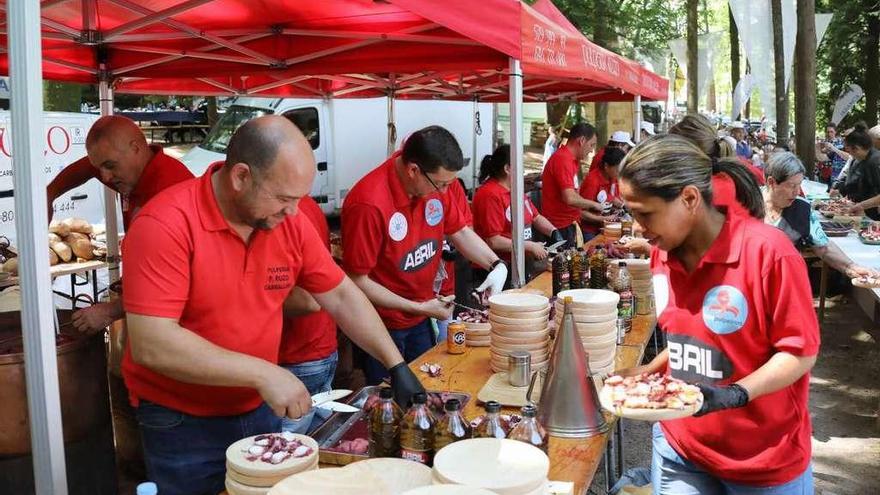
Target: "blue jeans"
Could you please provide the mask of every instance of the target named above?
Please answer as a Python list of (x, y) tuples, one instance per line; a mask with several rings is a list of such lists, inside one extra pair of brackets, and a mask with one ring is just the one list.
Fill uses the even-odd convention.
[(654, 423), (653, 428), (652, 484), (654, 495), (813, 495), (814, 489), (812, 466), (808, 467), (805, 472), (795, 479), (782, 485), (763, 487), (735, 484), (715, 477), (694, 464), (684, 459), (669, 445), (658, 423)]
[[(335, 350), (330, 356), (321, 359), (294, 364), (282, 364), (283, 367), (292, 373), (304, 384), (310, 395), (331, 390), (339, 355)], [(332, 412), (326, 409), (313, 408), (299, 419), (282, 418), (281, 430), (296, 433), (305, 434), (309, 433), (322, 424)]]
[(251, 412), (234, 416), (204, 417), (193, 416), (147, 401), (141, 401), (136, 413), (142, 436), (145, 463), (149, 479), (157, 484), (161, 495), (215, 495), (225, 489), (226, 451), (229, 445), (242, 438), (258, 434), (280, 431), (280, 420), (265, 403)]
[[(407, 363), (412, 362), (436, 344), (433, 328), (430, 319), (427, 318), (418, 324), (409, 328), (389, 331), (392, 339)], [(371, 356), (367, 355), (364, 370), (368, 385), (376, 385), (389, 375), (382, 363)]]
[(437, 334), (436, 342), (442, 342), (447, 340), (448, 325), (455, 319), (451, 318), (446, 320), (436, 320), (437, 330)]

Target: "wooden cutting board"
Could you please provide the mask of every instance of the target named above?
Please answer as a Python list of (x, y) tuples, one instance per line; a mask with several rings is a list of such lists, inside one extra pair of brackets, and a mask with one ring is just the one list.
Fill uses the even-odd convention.
[[(524, 387), (514, 387), (509, 384), (508, 375), (507, 371), (493, 374), (479, 392), (477, 396), (478, 401), (484, 403), (494, 400), (505, 406), (517, 407), (521, 407), (528, 404), (526, 397), (528, 386)], [(543, 382), (542, 376), (540, 373), (536, 379), (535, 386), (532, 395), (533, 402), (538, 403), (540, 399), (541, 386)]]
[(395, 458), (374, 458), (350, 464), (343, 469), (357, 473), (365, 473), (381, 479), (393, 494), (400, 494), (412, 489), (430, 485), (432, 475), (431, 468), (416, 462)]

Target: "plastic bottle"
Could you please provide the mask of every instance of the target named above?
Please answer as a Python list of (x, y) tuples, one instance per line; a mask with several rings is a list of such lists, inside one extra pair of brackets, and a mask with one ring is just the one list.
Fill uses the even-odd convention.
[(401, 453), (400, 434), (400, 427), (403, 416), (403, 412), (393, 399), (393, 390), (389, 388), (381, 388), (379, 392), (380, 401), (371, 409), (369, 417), (369, 457), (400, 457)]
[(445, 415), (437, 422), (434, 432), (434, 450), (436, 452), (451, 443), (461, 440), (471, 438), (472, 434), (472, 429), (470, 425), (463, 417), (461, 411), (461, 402), (457, 399), (450, 399), (445, 402), (444, 407)]
[(526, 405), (521, 408), (522, 419), (510, 433), (508, 438), (528, 443), (537, 447), (547, 454), (548, 451), (548, 437), (546, 431), (536, 418), (537, 414), (537, 408), (533, 405)]
[(607, 260), (603, 246), (597, 246), (590, 258), (590, 288), (597, 289), (607, 289)]
[(428, 396), (423, 392), (418, 392), (412, 396), (413, 405), (404, 416), (401, 423), (400, 434), (401, 458), (418, 462), (429, 466), (432, 465), (434, 450), (434, 427), (436, 420), (426, 405)]
[(553, 258), (552, 263), (552, 287), (554, 296), (558, 294), (559, 292), (570, 289), (570, 280), (569, 255), (567, 251), (562, 251)]
[(617, 343), (622, 344), (626, 334), (631, 330), (634, 307), (633, 295), (631, 287), (631, 279), (627, 267), (626, 262), (620, 261), (619, 266), (618, 273), (614, 288), (620, 297), (618, 305), (617, 330)]
[(144, 482), (137, 485), (136, 490), (136, 495), (158, 495), (158, 488), (155, 482)]
[(629, 212), (625, 211), (624, 212), (621, 218), (622, 232), (622, 236), (626, 236), (633, 237), (633, 219)]
[(570, 271), (570, 289), (580, 289), (588, 287), (589, 260), (583, 247), (579, 247), (572, 255)]
[(484, 405), (485, 413), (484, 420), (478, 425), (474, 431), (474, 438), (495, 438), (502, 439), (507, 437), (508, 431), (507, 426), (500, 415), (501, 408), (501, 404), (495, 401), (489, 401)]

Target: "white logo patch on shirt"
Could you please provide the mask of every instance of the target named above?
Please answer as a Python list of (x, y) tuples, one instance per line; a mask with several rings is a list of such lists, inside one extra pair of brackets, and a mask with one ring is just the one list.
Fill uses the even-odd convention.
[(398, 242), (404, 239), (408, 232), (408, 223), (405, 216), (399, 212), (395, 212), (391, 217), (389, 223), (389, 235), (391, 239)]
[(600, 203), (604, 203), (608, 200), (608, 195), (607, 193), (604, 189), (599, 191), (596, 197), (596, 200)]
[(723, 335), (738, 331), (744, 326), (748, 317), (748, 305), (742, 292), (735, 287), (728, 285), (719, 285), (709, 290), (704, 297), (702, 308), (702, 315), (705, 325), (716, 334)]
[(432, 227), (438, 225), (443, 219), (443, 206), (440, 200), (433, 198), (426, 202), (425, 209), (425, 218), (427, 223)]

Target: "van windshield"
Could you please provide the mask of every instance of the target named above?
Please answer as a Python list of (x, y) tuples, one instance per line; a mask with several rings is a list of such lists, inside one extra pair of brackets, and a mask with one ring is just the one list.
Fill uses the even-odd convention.
[(218, 153), (226, 153), (229, 142), (232, 136), (239, 126), (250, 120), (264, 115), (271, 114), (272, 110), (238, 105), (231, 105), (211, 130), (208, 135), (200, 145), (201, 148)]

